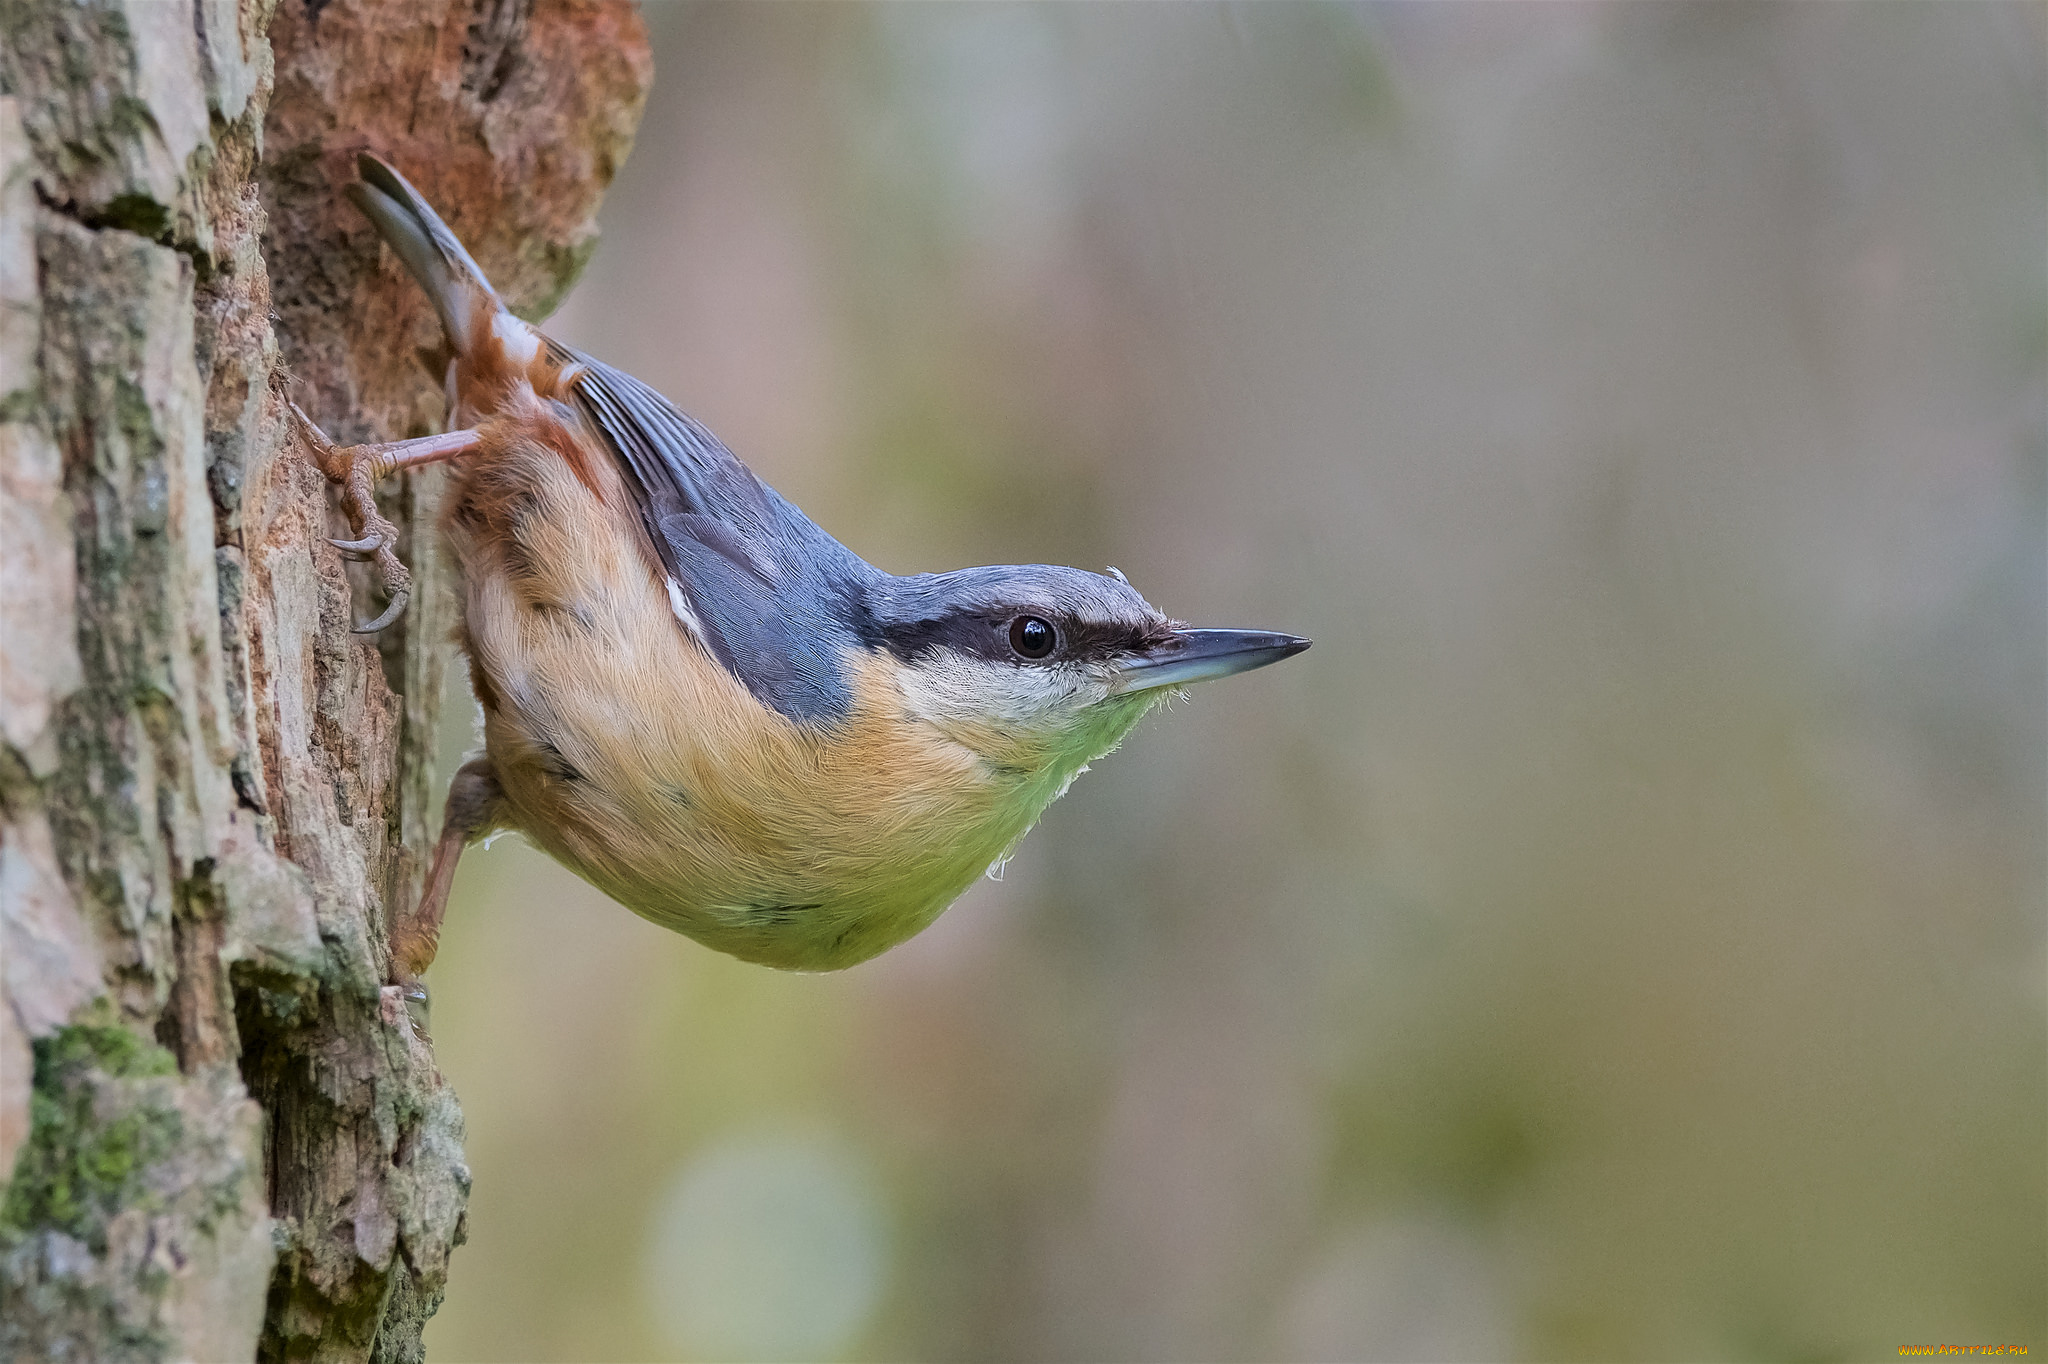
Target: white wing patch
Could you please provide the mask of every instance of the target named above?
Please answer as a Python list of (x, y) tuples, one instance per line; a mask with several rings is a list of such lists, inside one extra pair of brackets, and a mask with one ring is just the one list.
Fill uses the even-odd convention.
[(667, 577), (665, 581), (669, 602), (673, 614), (686, 631), (701, 645), (706, 645), (706, 635), (701, 622), (691, 607), (680, 583), (672, 577)]
[(539, 335), (531, 327), (508, 311), (501, 309), (493, 319), (493, 334), (503, 347), (507, 356), (514, 364), (522, 367), (529, 366), (539, 353), (541, 343)]

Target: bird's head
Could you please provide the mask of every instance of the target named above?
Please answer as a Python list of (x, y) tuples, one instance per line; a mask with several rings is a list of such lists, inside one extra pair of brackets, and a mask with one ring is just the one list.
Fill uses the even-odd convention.
[(893, 579), (875, 595), (871, 644), (889, 655), (908, 718), (979, 754), (997, 773), (1033, 785), (1048, 784), (1048, 800), (1088, 762), (1110, 750), (1151, 706), (1188, 684), (1262, 667), (1308, 648), (1309, 640), (1266, 631), (1190, 629), (1155, 609), (1123, 579), (1052, 565), (987, 567)]

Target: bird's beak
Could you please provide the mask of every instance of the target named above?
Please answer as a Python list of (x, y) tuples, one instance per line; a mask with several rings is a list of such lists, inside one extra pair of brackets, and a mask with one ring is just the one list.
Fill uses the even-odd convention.
[(1310, 648), (1311, 641), (1291, 635), (1260, 631), (1216, 629), (1187, 629), (1176, 631), (1168, 641), (1122, 664), (1112, 694), (1125, 694), (1223, 677), (1266, 666)]

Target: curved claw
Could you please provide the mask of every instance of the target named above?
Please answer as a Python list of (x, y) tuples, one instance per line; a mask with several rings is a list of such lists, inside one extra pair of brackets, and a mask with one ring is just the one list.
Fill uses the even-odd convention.
[(408, 606), (410, 574), (393, 550), (399, 539), (398, 529), (378, 510), (373, 492), (377, 480), (391, 473), (455, 458), (479, 448), (482, 437), (474, 430), (464, 430), (400, 441), (337, 447), (296, 403), (287, 401), (289, 413), (316, 464), (330, 481), (339, 485), (358, 539), (333, 538), (329, 541), (344, 555), (358, 559), (374, 559), (389, 600), (383, 612), (372, 621), (352, 627), (354, 634), (376, 634), (398, 620)]
[(383, 612), (372, 621), (352, 627), (352, 634), (376, 634), (391, 625), (403, 614), (409, 600), (409, 589), (402, 589), (393, 595)]
[(396, 1028), (402, 1023), (413, 1039), (429, 1041), (430, 998), (424, 982), (414, 979), (384, 986), (379, 989), (379, 1014), (384, 1025)]
[(400, 982), (400, 995), (415, 1037), (428, 1038), (431, 1019), (431, 996), (426, 983), (422, 980), (415, 978)]
[(315, 447), (316, 453), (324, 454), (334, 449), (332, 440), (303, 410), (296, 402), (287, 399), (287, 409), (294, 418), (304, 438)]

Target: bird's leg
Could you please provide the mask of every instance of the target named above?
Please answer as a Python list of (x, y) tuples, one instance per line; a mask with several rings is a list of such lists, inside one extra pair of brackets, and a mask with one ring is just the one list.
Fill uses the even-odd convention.
[(354, 633), (377, 633), (395, 621), (404, 612), (409, 596), (410, 572), (396, 555), (397, 528), (377, 510), (374, 494), (376, 482), (390, 473), (454, 458), (476, 448), (481, 438), (475, 430), (462, 430), (401, 441), (337, 447), (294, 402), (288, 406), (317, 466), (332, 481), (343, 486), (358, 539), (335, 539), (331, 542), (351, 557), (374, 559), (389, 599), (386, 608), (375, 620), (354, 627)]
[(444, 824), (418, 904), (411, 914), (392, 924), (389, 939), (393, 980), (407, 1000), (424, 1001), (425, 991), (420, 979), (437, 954), (439, 934), (458, 860), (467, 844), (498, 825), (503, 811), (503, 794), (487, 758), (480, 757), (463, 764), (451, 783), (445, 809)]

